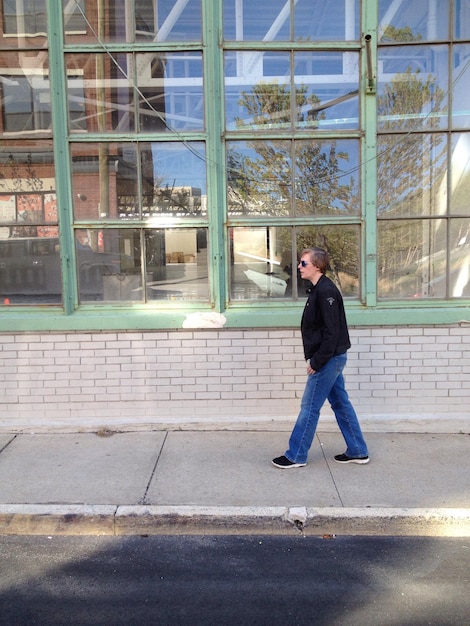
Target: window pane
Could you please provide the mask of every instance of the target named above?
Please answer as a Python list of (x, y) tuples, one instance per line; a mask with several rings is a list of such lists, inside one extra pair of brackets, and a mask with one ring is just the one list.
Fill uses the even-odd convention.
[(401, 0), (379, 0), (379, 41), (423, 41), (443, 39), (449, 39), (449, 24), (450, 4), (449, 0), (442, 0), (430, 2), (426, 0), (415, 0), (408, 2)]
[(452, 94), (452, 124), (453, 128), (470, 128), (470, 44), (462, 44), (453, 46), (453, 64), (452, 83), (453, 87)]
[[(317, 246), (327, 251), (330, 256), (330, 268), (327, 274), (338, 286), (344, 297), (359, 298), (360, 288), (360, 225), (320, 225), (318, 226), (307, 226), (296, 229), (296, 238), (297, 252), (299, 260), (303, 250), (313, 246)], [(305, 294), (305, 288), (311, 286), (309, 282), (298, 280), (298, 294), (301, 299)]]
[(147, 294), (147, 300), (186, 300), (209, 301), (208, 260), (208, 230), (203, 228), (175, 229), (154, 229), (145, 231)]
[(450, 208), (451, 214), (463, 216), (470, 218), (470, 206), (469, 202), (470, 194), (470, 133), (459, 133), (452, 136), (451, 177), (451, 187)]
[(127, 190), (131, 186), (133, 198), (137, 197), (136, 187), (137, 183), (136, 157), (132, 146), (129, 150), (125, 144), (104, 143), (100, 144), (77, 143), (71, 144), (72, 166), (72, 178), (74, 217), (76, 221), (86, 221), (104, 219), (117, 219), (120, 214), (120, 195), (123, 184), (127, 183)]
[(470, 0), (461, 0), (458, 2), (454, 3), (454, 39), (466, 40), (470, 39)]
[(207, 217), (207, 199), (205, 153), (205, 148), (203, 142), (188, 142), (184, 144), (180, 142), (158, 142), (141, 144), (141, 179), (143, 216), (155, 218), (169, 216), (176, 218), (193, 217)]
[[(93, 24), (87, 24), (87, 20), (95, 22), (96, 29), (96, 17), (97, 7), (93, 7), (93, 12), (90, 3), (85, 0), (75, 0), (71, 3), (70, 0), (62, 0), (63, 8), (63, 17), (66, 43), (70, 43), (74, 41), (73, 36), (78, 34), (82, 35), (87, 33), (88, 28), (93, 28)], [(109, 3), (108, 7), (104, 14), (109, 16), (117, 2)], [(88, 15), (85, 9), (88, 8)], [(88, 7), (84, 6), (88, 3)], [(84, 42), (82, 37), (80, 40)]]
[(142, 219), (169, 216), (176, 218), (206, 216), (207, 202), (204, 144), (200, 142), (162, 142), (158, 143), (130, 144), (107, 143), (95, 144), (72, 144), (72, 161), (74, 214), (76, 222), (102, 219)]
[(72, 132), (132, 132), (134, 128), (134, 115), (132, 80), (125, 77), (133, 73), (128, 65), (131, 55), (115, 54), (111, 57), (107, 54), (97, 54), (87, 53), (66, 55), (69, 116), (69, 127)]
[(322, 129), (343, 129), (358, 128), (359, 120), (359, 77), (358, 54), (350, 52), (303, 52), (294, 54), (295, 88), (297, 113), (296, 118), (298, 126), (307, 129), (314, 127)]
[(76, 229), (75, 234), (79, 297), (81, 303), (97, 301), (128, 301), (143, 302), (144, 296), (142, 273), (140, 231), (136, 229), (132, 230), (106, 229)]
[(226, 125), (228, 129), (252, 128), (279, 128), (290, 127), (292, 118), (291, 110), (290, 59), (289, 53), (281, 52), (270, 52), (253, 51), (249, 52), (230, 52), (226, 54), (225, 63), (226, 109)]
[(227, 183), (228, 205), (229, 214), (233, 216), (242, 215), (287, 217), (292, 215), (292, 145), (290, 141), (277, 141), (256, 140), (247, 142), (227, 142), (227, 164), (228, 178)]
[(46, 0), (23, 0), (19, 3), (18, 0), (3, 0), (0, 4), (2, 16), (2, 24), (3, 28), (0, 32), (0, 47), (5, 48), (43, 48), (47, 46), (47, 33)]
[(189, 300), (208, 301), (209, 297), (207, 251), (207, 233), (206, 229), (116, 229), (90, 229), (76, 228), (75, 233), (80, 303), (97, 301), (144, 302), (156, 300)]
[(262, 300), (268, 298), (291, 298), (293, 289), (292, 276), (292, 229), (285, 227), (269, 227), (235, 228), (230, 230), (231, 254), (231, 300)]
[(391, 217), (425, 215), (445, 215), (447, 211), (447, 147), (446, 136), (442, 134), (415, 134), (411, 135), (388, 135), (380, 136), (378, 142), (377, 183), (378, 187), (377, 202), (378, 213), (382, 216)]
[(134, 0), (134, 4), (128, 0), (115, 0), (106, 3), (106, 9), (100, 11), (100, 3), (80, 1), (81, 12), (77, 7), (76, 3), (69, 0), (63, 0), (66, 43), (126, 42), (131, 43), (135, 41), (147, 42), (180, 41), (201, 41), (201, 0)]
[(294, 199), (296, 216), (317, 215), (329, 215), (333, 216), (356, 215), (360, 213), (359, 168), (359, 141), (350, 139), (338, 140), (304, 140), (295, 142), (294, 146), (295, 154), (295, 190)]
[(400, 220), (396, 221), (378, 221), (378, 294), (380, 298), (445, 298), (447, 282), (446, 277), (446, 220)]
[(447, 128), (448, 86), (448, 46), (437, 46), (429, 47), (417, 46), (399, 47), (379, 49), (379, 73), (377, 106), (378, 110), (378, 126), (380, 130), (417, 130), (429, 128)]
[(42, 132), (43, 137), (45, 131), (51, 136), (51, 112), (48, 58), (46, 52), (32, 53), (0, 52), (0, 102), (2, 109), (2, 122), (0, 128), (2, 132), (23, 134)]
[[(12, 229), (0, 226), (0, 304), (44, 304), (48, 303), (57, 304), (61, 302), (62, 287), (60, 257), (60, 249), (57, 228), (42, 229), (38, 226), (16, 227)], [(50, 205), (55, 203), (55, 198), (44, 197), (44, 201)], [(8, 229), (10, 236), (5, 237)], [(0, 203), (3, 204), (4, 200), (0, 198)]]
[(358, 39), (360, 30), (359, 0), (298, 0), (294, 5), (294, 40), (323, 41), (329, 40), (348, 41)]
[(166, 41), (177, 41), (182, 40), (201, 41), (201, 0), (159, 0), (151, 3), (147, 0), (136, 0), (136, 30), (137, 40), (151, 40), (159, 42)]
[(204, 125), (203, 85), (202, 74), (202, 55), (198, 52), (186, 52), (184, 53), (164, 53), (137, 55), (136, 61), (137, 69), (137, 83), (139, 92), (140, 130), (147, 131), (202, 130)]
[(359, 273), (360, 229), (358, 225), (323, 225), (321, 226), (306, 226), (297, 228), (285, 227), (250, 227), (230, 229), (229, 237), (231, 244), (231, 300), (260, 300), (276, 298), (302, 299), (312, 283), (301, 279), (297, 266), (303, 249), (312, 246), (319, 246), (328, 251), (331, 258), (330, 276), (340, 288), (345, 297), (359, 297)]
[[(280, 140), (276, 141), (258, 140), (227, 143), (227, 165), (228, 177), (227, 186), (229, 215), (234, 216), (242, 215), (284, 217), (322, 215), (357, 215), (360, 209), (359, 192), (359, 142), (355, 140), (306, 140), (294, 142)], [(291, 169), (294, 157), (295, 169)]]
[(59, 251), (57, 202), (56, 200), (53, 151), (51, 141), (37, 141), (28, 142), (3, 141), (0, 161), (0, 304), (5, 298), (13, 304), (61, 303), (62, 290), (61, 271)]
[(284, 0), (259, 0), (255, 3), (251, 0), (224, 0), (224, 36), (226, 40), (249, 41), (267, 41), (286, 40), (290, 38), (290, 14), (289, 3)]
[(470, 220), (466, 218), (464, 219), (455, 219), (450, 221), (450, 240), (451, 244), (450, 251), (450, 297), (470, 297)]

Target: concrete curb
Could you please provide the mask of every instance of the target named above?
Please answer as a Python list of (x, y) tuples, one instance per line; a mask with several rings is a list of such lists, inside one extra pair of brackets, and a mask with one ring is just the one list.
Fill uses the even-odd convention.
[(170, 506), (86, 505), (49, 505), (12, 504), (0, 506), (0, 535), (106, 535), (221, 534), (298, 534), (331, 537), (338, 535), (375, 535), (470, 537), (470, 509), (416, 508), (318, 508), (302, 507)]

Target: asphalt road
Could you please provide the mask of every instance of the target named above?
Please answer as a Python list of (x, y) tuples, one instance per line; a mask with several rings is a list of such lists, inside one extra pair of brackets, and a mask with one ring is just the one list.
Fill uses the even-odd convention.
[(11, 625), (139, 625), (243, 626), (247, 625), (318, 626), (351, 625), (372, 626), (468, 626), (470, 622), (470, 538), (376, 537), (305, 537), (300, 534), (291, 536), (117, 537), (58, 537), (0, 536), (0, 624)]

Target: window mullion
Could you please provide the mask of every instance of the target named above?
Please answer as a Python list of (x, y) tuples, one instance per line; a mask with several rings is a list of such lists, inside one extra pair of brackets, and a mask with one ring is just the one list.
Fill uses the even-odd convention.
[[(377, 148), (376, 89), (370, 89), (370, 79), (376, 86), (377, 76), (377, 38), (378, 0), (365, 0), (362, 4), (363, 41), (361, 67), (361, 126), (364, 131), (364, 137), (362, 145), (362, 166), (361, 170), (362, 198), (362, 214), (364, 222), (362, 237), (362, 246), (363, 260), (361, 264), (362, 272), (362, 300), (369, 308), (377, 305), (377, 223), (376, 219), (377, 205), (377, 182), (376, 178), (377, 162)], [(367, 51), (365, 40), (366, 35), (371, 37), (370, 42), (370, 51), (373, 76), (369, 76), (368, 66)]]
[(63, 301), (66, 314), (70, 315), (76, 306), (77, 298), (77, 287), (75, 277), (75, 250), (72, 232), (72, 208), (73, 204), (72, 191), (70, 184), (71, 176), (67, 122), (67, 78), (63, 53), (64, 39), (63, 34), (62, 11), (57, 11), (57, 0), (47, 0), (48, 32), (50, 79), (52, 118), (52, 126), (54, 130), (54, 139), (53, 143), (54, 151), (56, 190), (60, 240), (61, 244), (60, 248), (63, 288)]

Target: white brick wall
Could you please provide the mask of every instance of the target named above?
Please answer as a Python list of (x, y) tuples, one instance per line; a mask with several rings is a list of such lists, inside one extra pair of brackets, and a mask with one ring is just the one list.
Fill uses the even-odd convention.
[[(0, 385), (2, 391), (0, 403), (0, 426), (1, 430), (73, 429), (163, 427), (193, 428), (210, 427), (289, 427), (297, 414), (305, 380), (305, 371), (299, 330), (244, 330), (65, 333), (5, 333), (1, 335)], [(425, 428), (441, 431), (470, 431), (470, 328), (467, 324), (447, 327), (375, 327), (350, 329), (352, 344), (345, 373), (348, 390), (365, 429), (415, 430)], [(329, 428), (335, 424), (329, 407), (325, 407), (320, 427)]]

